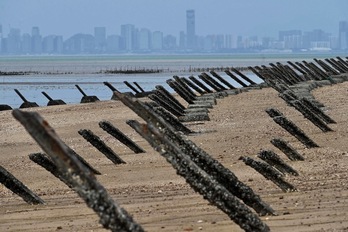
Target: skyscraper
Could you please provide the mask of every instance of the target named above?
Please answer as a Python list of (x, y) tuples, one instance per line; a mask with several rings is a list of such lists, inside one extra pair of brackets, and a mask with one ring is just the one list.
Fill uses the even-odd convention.
[(0, 23), (0, 53), (2, 53), (2, 26)]
[(106, 28), (104, 27), (95, 27), (94, 30), (95, 46), (96, 52), (105, 52), (106, 48)]
[(10, 54), (18, 54), (20, 53), (20, 49), (21, 35), (20, 29), (15, 28), (11, 28), (10, 31), (9, 35), (8, 33), (7, 51)]
[(121, 36), (122, 36), (124, 40), (125, 50), (128, 51), (132, 51), (136, 47), (136, 43), (135, 26), (131, 24), (127, 24), (125, 25), (121, 25)]
[(339, 48), (342, 49), (348, 49), (348, 21), (340, 21), (339, 24)]
[(152, 49), (155, 50), (162, 50), (163, 48), (163, 33), (159, 31), (155, 31), (154, 33), (153, 31), (152, 38)]
[(140, 29), (138, 36), (139, 50), (146, 51), (150, 50), (151, 40), (151, 34), (150, 30), (146, 28), (141, 28), (143, 29)]
[(32, 29), (32, 33), (31, 37), (32, 41), (31, 50), (32, 48), (32, 53), (36, 54), (40, 54), (42, 51), (42, 36), (41, 38), (39, 27), (33, 27)]
[(195, 25), (195, 14), (194, 10), (187, 10), (186, 13), (186, 26), (187, 42), (186, 44), (188, 49), (194, 49), (196, 46), (196, 42)]

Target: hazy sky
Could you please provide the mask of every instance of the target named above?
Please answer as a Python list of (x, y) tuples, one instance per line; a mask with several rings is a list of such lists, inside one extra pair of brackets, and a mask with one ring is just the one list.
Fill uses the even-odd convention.
[(200, 35), (215, 34), (227, 34), (253, 36), (258, 35), (262, 36), (267, 35), (277, 37), (279, 30), (299, 29), (305, 31), (309, 31), (313, 29), (322, 29), (327, 32), (338, 35), (338, 21), (343, 20), (348, 20), (348, 0), (121, 0), (0, 0), (0, 23), (6, 37), (10, 28), (20, 28), (22, 33), (31, 33), (32, 26), (40, 27), (41, 34), (45, 36), (51, 34), (63, 35), (65, 39), (79, 32), (93, 34), (94, 26), (105, 26), (108, 34), (120, 34), (120, 24), (133, 24), (138, 28), (147, 28), (153, 31), (158, 30), (162, 31), (166, 34), (172, 34), (178, 37), (179, 31), (186, 30), (186, 23), (185, 18), (187, 9), (194, 9), (196, 16), (196, 34)]

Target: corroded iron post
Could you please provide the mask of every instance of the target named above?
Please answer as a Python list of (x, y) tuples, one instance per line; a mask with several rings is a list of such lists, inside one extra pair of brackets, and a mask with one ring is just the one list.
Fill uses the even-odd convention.
[(135, 153), (137, 154), (140, 153), (144, 153), (145, 151), (121, 131), (112, 125), (110, 122), (106, 121), (101, 121), (100, 123), (99, 121), (99, 126), (108, 133), (125, 145)]
[(64, 105), (66, 104), (63, 100), (59, 99), (52, 99), (47, 93), (43, 91), (42, 93), (49, 101), (47, 104), (47, 106), (58, 105)]
[(30, 160), (41, 166), (51, 173), (53, 175), (64, 183), (70, 188), (73, 188), (63, 175), (65, 174), (60, 173), (60, 172), (57, 166), (46, 154), (38, 153), (34, 153), (29, 155)]
[(238, 179), (232, 172), (212, 157), (189, 140), (185, 139), (175, 132), (175, 129), (163, 119), (150, 110), (148, 110), (148, 107), (139, 101), (129, 97), (118, 92), (118, 97), (121, 101), (149, 124), (155, 125), (174, 143), (179, 146), (182, 151), (190, 157), (199, 167), (210, 175), (233, 194), (243, 200), (244, 203), (253, 208), (261, 215), (275, 214), (274, 210), (260, 199), (260, 197), (254, 193), (252, 189), (240, 181)]
[(115, 152), (102, 141), (99, 137), (95, 135), (92, 131), (84, 129), (82, 129), (77, 132), (81, 135), (81, 136), (96, 148), (102, 153), (110, 160), (115, 164), (118, 164), (127, 163), (121, 159)]
[(256, 215), (218, 182), (210, 175), (204, 171), (186, 155), (182, 151), (179, 147), (175, 144), (153, 124), (150, 122), (147, 124), (141, 124), (136, 121), (128, 121), (129, 124), (151, 144), (155, 150), (159, 152), (176, 170), (178, 175), (182, 176), (186, 181), (195, 191), (199, 193), (207, 200), (228, 215), (231, 220), (232, 220), (246, 231), (263, 231), (270, 231), (269, 227), (261, 221), (259, 217)]
[(193, 76), (190, 76), (189, 79), (201, 88), (207, 93), (212, 93), (214, 92), (205, 85)]
[(297, 152), (290, 144), (282, 139), (278, 138), (276, 138), (271, 140), (271, 143), (285, 154), (290, 160), (294, 161), (299, 160), (303, 161), (304, 159), (304, 157)]
[(20, 90), (15, 89), (14, 90), (17, 94), (22, 100), (23, 102), (20, 106), (19, 108), (24, 108), (39, 107), (39, 105), (35, 102), (30, 102), (18, 91)]
[(99, 101), (99, 98), (96, 96), (89, 96), (82, 90), (80, 86), (76, 84), (75, 86), (80, 92), (83, 96), (81, 99), (80, 103), (88, 103), (95, 102)]
[(225, 70), (225, 73), (229, 76), (235, 81), (243, 87), (248, 87), (248, 85), (246, 84), (237, 77), (231, 72), (229, 70)]
[(297, 191), (297, 189), (292, 185), (284, 180), (281, 173), (268, 164), (263, 162), (257, 161), (249, 157), (240, 157), (241, 160), (247, 165), (253, 168), (257, 171), (267, 179), (270, 180), (278, 186), (282, 191), (286, 192), (290, 192)]
[(38, 196), (34, 193), (20, 181), (14, 176), (4, 168), (0, 165), (0, 183), (2, 184), (14, 193), (19, 196), (26, 202), (29, 204), (36, 204), (34, 205), (40, 204), (44, 204), (45, 202)]
[(286, 174), (288, 173), (294, 175), (294, 176), (298, 176), (299, 175), (297, 171), (287, 164), (274, 152), (270, 150), (263, 150), (258, 153), (258, 157), (266, 162), (281, 172), (281, 173)]
[(291, 121), (286, 118), (281, 112), (276, 109), (272, 108), (266, 110), (266, 111), (273, 120), (284, 129), (294, 136), (296, 138), (303, 144), (308, 148), (320, 147), (312, 140), (298, 127)]
[(64, 144), (47, 122), (36, 112), (23, 112), (19, 110), (13, 110), (13, 115), (25, 128), (40, 146), (52, 159), (52, 160), (57, 166), (60, 172), (63, 173), (66, 179), (82, 199), (86, 202), (87, 206), (93, 209), (97, 213), (100, 218), (100, 222), (104, 228), (117, 232), (115, 231), (144, 231), (142, 227), (134, 221), (132, 217), (111, 198), (103, 186), (99, 183), (94, 175), (72, 154), (70, 149)]

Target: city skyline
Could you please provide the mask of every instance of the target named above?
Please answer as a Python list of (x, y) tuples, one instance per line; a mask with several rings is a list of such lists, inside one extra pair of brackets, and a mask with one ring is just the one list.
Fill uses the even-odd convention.
[(333, 35), (320, 29), (304, 32), (297, 30), (278, 31), (278, 38), (251, 36), (245, 36), (226, 34), (222, 34), (202, 36), (195, 33), (195, 10), (186, 10), (186, 20), (187, 24), (186, 31), (181, 31), (179, 38), (172, 35), (166, 35), (160, 31), (152, 31), (146, 28), (137, 29), (136, 25), (128, 24), (121, 25), (120, 34), (109, 35), (105, 27), (94, 27), (94, 34), (89, 34), (77, 33), (65, 40), (62, 35), (41, 35), (40, 28), (36, 26), (32, 27), (31, 34), (27, 33), (22, 34), (19, 29), (13, 27), (7, 36), (1, 36), (2, 28), (0, 23), (0, 55), (27, 54), (101, 54), (124, 53), (178, 52), (182, 53), (199, 52), (261, 52), (269, 50), (277, 51), (288, 50), (305, 52), (306, 51), (315, 51), (348, 50), (348, 21), (340, 21), (337, 25), (337, 35)]
[(186, 26), (185, 15), (187, 9), (194, 9), (196, 20), (196, 34), (202, 35), (215, 34), (233, 34), (249, 36), (271, 36), (276, 37), (279, 30), (291, 30), (296, 29), (304, 31), (315, 29), (321, 29), (329, 33), (337, 33), (337, 22), (348, 20), (345, 10), (348, 6), (348, 1), (342, 0), (321, 1), (313, 0), (302, 1), (298, 0), (288, 0), (284, 1), (270, 0), (263, 1), (251, 0), (247, 2), (240, 0), (233, 1), (223, 0), (216, 1), (206, 0), (174, 1), (148, 0), (145, 4), (139, 0), (120, 1), (108, 0), (97, 1), (93, 0), (76, 0), (72, 1), (64, 0), (59, 1), (51, 0), (2, 0), (0, 4), (0, 23), (3, 27), (3, 32), (6, 36), (12, 28), (18, 28), (24, 33), (30, 33), (31, 27), (36, 26), (40, 28), (42, 34), (46, 35), (53, 34), (61, 35), (66, 39), (78, 32), (86, 34), (93, 34), (93, 28), (103, 26), (111, 34), (120, 34), (119, 27), (124, 24), (133, 24), (140, 28), (150, 28), (154, 31), (161, 31), (165, 34), (172, 34), (178, 38), (180, 31), (185, 31)]
[(348, 21), (340, 21), (336, 24), (337, 28), (337, 34), (333, 34), (320, 29), (313, 29), (310, 31), (303, 31), (299, 29), (277, 31), (279, 37), (275, 38), (268, 35), (261, 37), (259, 35), (247, 36), (232, 34), (211, 34), (203, 36), (196, 33), (196, 14), (194, 9), (188, 9), (186, 12), (186, 30), (180, 30), (179, 37), (159, 31), (154, 31), (148, 28), (139, 28), (135, 25), (130, 23), (120, 25), (120, 34), (108, 34), (105, 26), (94, 27), (94, 33), (92, 34), (77, 32), (72, 36), (64, 40), (62, 35), (53, 34), (47, 35), (42, 35), (38, 26), (33, 26), (30, 33), (21, 33), (20, 28), (11, 28), (7, 36), (4, 36), (2, 25), (0, 23), (0, 54), (91, 54), (130, 53), (169, 52), (183, 52), (187, 53), (194, 52), (254, 52), (269, 50), (279, 50), (302, 51), (315, 50), (320, 51), (343, 50), (348, 49)]

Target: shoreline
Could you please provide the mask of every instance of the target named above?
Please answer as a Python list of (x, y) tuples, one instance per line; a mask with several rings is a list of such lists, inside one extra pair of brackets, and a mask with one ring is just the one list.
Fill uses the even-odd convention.
[[(308, 123), (294, 109), (290, 108), (279, 98), (274, 90), (269, 88), (250, 91), (218, 100), (217, 106), (210, 112), (211, 121), (189, 125), (190, 128), (201, 133), (188, 137), (199, 146), (235, 173), (239, 179), (250, 186), (268, 203), (278, 212), (279, 216), (260, 217), (274, 231), (312, 231), (347, 228), (347, 191), (342, 182), (347, 176), (344, 161), (348, 159), (348, 145), (343, 142), (348, 131), (346, 113), (345, 94), (348, 82), (324, 87), (312, 91), (314, 95), (327, 106), (328, 113), (339, 122), (333, 128), (335, 132), (323, 133)], [(183, 179), (176, 175), (174, 171), (158, 153), (154, 151), (145, 141), (125, 124), (125, 120), (138, 118), (134, 113), (117, 101), (107, 101), (97, 103), (25, 109), (29, 111), (38, 111), (67, 143), (102, 173), (98, 178), (115, 200), (125, 207), (147, 231), (183, 231), (187, 230), (198, 231), (202, 229), (206, 231), (240, 231), (239, 227), (218, 210), (209, 204), (189, 188)], [(46, 201), (46, 206), (30, 206), (1, 186), (0, 192), (3, 205), (1, 212), (3, 216), (0, 225), (1, 231), (48, 231), (61, 230), (68, 231), (85, 230), (104, 231), (98, 223), (98, 218), (75, 193), (47, 172), (27, 158), (28, 154), (40, 150), (18, 122), (13, 119), (9, 112), (0, 112), (2, 136), (0, 142), (3, 149), (0, 160), (10, 171)], [(275, 136), (283, 136), (289, 140), (298, 151), (305, 156), (306, 161), (289, 162), (301, 174), (297, 177), (285, 178), (298, 188), (300, 192), (286, 193), (238, 160), (241, 155), (255, 156), (260, 149), (272, 149), (269, 140)], [(293, 120), (320, 144), (320, 148), (307, 149), (272, 122), (263, 110), (271, 106), (276, 106)], [(92, 147), (86, 144), (76, 132), (83, 127), (97, 132), (127, 163), (115, 166)], [(96, 125), (99, 120), (110, 120), (147, 151), (144, 155), (134, 154), (109, 136), (101, 132)], [(336, 98), (329, 97), (335, 92)]]
[[(343, 182), (347, 179), (348, 145), (345, 141), (348, 134), (346, 111), (347, 83), (348, 75), (339, 70), (340, 75), (310, 71), (302, 76), (289, 73), (279, 76), (270, 69), (263, 69), (260, 74), (268, 85), (254, 83), (242, 74), (240, 81), (244, 88), (221, 90), (222, 86), (209, 84), (215, 91), (192, 98), (188, 92), (174, 86), (185, 80), (177, 77), (167, 83), (176, 91), (175, 97), (165, 97), (166, 89), (155, 88), (155, 95), (162, 93), (162, 102), (150, 95), (150, 99), (168, 110), (190, 130), (183, 137), (189, 140), (211, 159), (218, 162), (235, 175), (238, 180), (250, 187), (258, 196), (276, 212), (277, 216), (261, 214), (257, 217), (273, 231), (326, 231), (332, 229), (342, 231), (348, 229), (348, 190)], [(194, 158), (194, 153), (188, 155), (186, 145), (182, 143), (172, 155), (165, 142), (161, 145), (163, 157), (153, 149), (147, 141), (126, 124), (131, 120), (144, 121), (121, 102), (126, 95), (115, 91), (113, 96), (121, 100), (108, 100), (92, 103), (30, 108), (14, 111), (18, 115), (21, 111), (38, 112), (52, 127), (63, 141), (101, 174), (94, 177), (105, 188), (115, 202), (129, 212), (133, 219), (147, 231), (243, 231), (232, 219), (236, 217), (216, 208), (214, 200), (203, 200), (216, 195), (205, 191), (209, 188), (208, 179), (222, 188), (217, 194), (231, 194), (215, 174), (207, 169)], [(0, 184), (0, 194), (2, 201), (0, 231), (59, 231), (105, 231), (99, 223), (98, 217), (76, 193), (27, 157), (42, 150), (27, 133), (21, 124), (12, 117), (12, 111), (0, 111), (0, 145), (2, 149), (0, 164), (26, 185), (46, 202), (42, 205), (28, 205)], [(258, 169), (250, 167), (243, 157), (257, 161), (263, 151), (272, 151), (298, 175), (285, 174), (281, 177), (291, 188), (283, 189)], [(109, 121), (146, 152), (137, 154), (98, 126), (103, 121)], [(115, 164), (108, 155), (108, 159), (81, 135), (81, 131), (91, 131), (122, 159), (122, 164)], [(312, 103), (324, 110), (325, 114), (334, 121), (321, 126), (319, 118), (313, 121), (308, 110), (291, 107), (299, 103), (302, 97), (310, 99)], [(270, 143), (274, 138), (283, 138), (299, 153), (303, 160), (293, 160)], [(312, 140), (311, 146), (295, 135), (293, 129), (286, 131), (282, 124), (275, 123), (282, 118), (287, 118)], [(196, 164), (200, 173), (198, 180), (204, 181), (196, 185), (188, 178)], [(175, 145), (179, 141), (169, 133), (161, 135)], [(148, 115), (143, 119), (149, 124), (152, 119)], [(269, 108), (279, 110), (270, 115)], [(209, 76), (201, 79), (208, 84)], [(281, 171), (277, 166), (274, 170), (280, 175)], [(162, 124), (162, 130), (166, 130), (166, 124)], [(184, 162), (186, 155), (190, 164)], [(181, 124), (173, 121), (173, 126)], [(179, 108), (182, 103), (185, 110)], [(244, 84), (241, 79), (251, 84)]]

